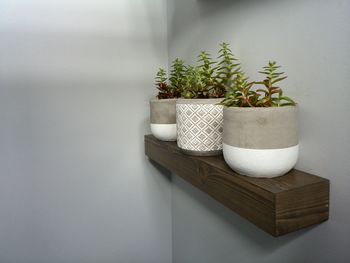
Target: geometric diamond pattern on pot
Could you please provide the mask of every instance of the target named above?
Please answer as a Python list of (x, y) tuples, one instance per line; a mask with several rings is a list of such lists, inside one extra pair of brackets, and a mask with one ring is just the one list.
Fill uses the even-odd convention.
[(178, 135), (177, 142), (178, 146), (183, 149), (193, 151), (201, 151), (201, 152), (222, 150), (222, 141), (223, 119), (223, 106), (211, 104), (192, 104), (176, 104), (177, 130)]

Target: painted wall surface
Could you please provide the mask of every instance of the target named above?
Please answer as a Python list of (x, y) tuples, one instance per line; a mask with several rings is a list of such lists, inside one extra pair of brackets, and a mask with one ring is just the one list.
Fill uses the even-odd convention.
[[(0, 6), (0, 262), (30, 263), (65, 262), (146, 262), (159, 263), (266, 262), (349, 262), (350, 254), (348, 247), (350, 213), (348, 208), (350, 197), (350, 91), (350, 27), (350, 0), (327, 1), (219, 0), (167, 0), (167, 11), (165, 1), (59, 0), (2, 0)], [(248, 75), (255, 80), (259, 77), (257, 71), (271, 58), (283, 65), (289, 77), (283, 86), (288, 94), (300, 103), (300, 158), (296, 168), (331, 179), (331, 213), (329, 222), (275, 239), (175, 176), (171, 190), (168, 173), (161, 168), (148, 162), (143, 153), (143, 134), (148, 133), (148, 100), (155, 93), (152, 88), (154, 71), (160, 66), (165, 66), (177, 56), (193, 62), (197, 53), (204, 48), (214, 54), (220, 41), (229, 41)]]
[(242, 1), (208, 0), (168, 0), (169, 62), (178, 56), (192, 63), (201, 49), (207, 50), (215, 54), (218, 42), (225, 41), (231, 43), (234, 53), (240, 58), (243, 68), (252, 79), (262, 79), (257, 72), (269, 59), (276, 60), (281, 64), (289, 77), (284, 83), (285, 93), (295, 99), (300, 105), (299, 119), (300, 123), (300, 158), (296, 168), (331, 179), (331, 201), (329, 222), (278, 238), (273, 238), (174, 175), (173, 196), (173, 263), (192, 263), (235, 262), (246, 263), (259, 262), (263, 263), (296, 262), (325, 262), (345, 263), (350, 262), (349, 238), (350, 234), (350, 212), (349, 208), (350, 192), (350, 73), (350, 0), (327, 1), (297, 0), (293, 1), (253, 0)]
[(162, 263), (171, 262), (171, 189), (168, 178), (161, 175), (159, 169), (149, 163), (144, 154), (143, 135), (149, 132), (148, 124), (149, 112), (148, 100), (154, 95), (153, 76), (159, 66), (167, 66), (166, 2), (161, 0), (144, 1), (80, 0), (0, 0), (0, 263), (100, 262), (137, 262)]

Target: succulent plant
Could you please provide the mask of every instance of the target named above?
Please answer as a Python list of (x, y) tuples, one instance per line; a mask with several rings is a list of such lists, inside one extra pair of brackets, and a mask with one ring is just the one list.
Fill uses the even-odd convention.
[(186, 98), (220, 98), (224, 97), (225, 93), (225, 89), (222, 85), (218, 85), (218, 76), (217, 72), (218, 67), (215, 67), (216, 62), (213, 61), (209, 53), (202, 51), (198, 57), (198, 61), (199, 65), (195, 67), (191, 66), (187, 66), (185, 72), (183, 84), (183, 90), (182, 95)]
[(209, 90), (211, 88), (216, 84), (215, 73), (216, 68), (211, 66), (217, 62), (212, 61), (212, 58), (211, 58), (209, 53), (205, 51), (201, 51), (199, 55), (198, 56), (198, 62), (200, 63), (198, 67), (202, 76), (203, 80), (205, 83), (205, 88)]
[[(295, 105), (295, 102), (291, 99), (289, 97), (283, 96), (283, 92), (281, 88), (274, 85), (288, 77), (287, 76), (283, 76), (284, 72), (277, 72), (277, 69), (281, 67), (277, 65), (275, 61), (269, 62), (267, 66), (263, 67), (263, 71), (258, 72), (266, 75), (265, 79), (260, 82), (249, 82), (242, 71), (236, 74), (236, 76), (230, 89), (226, 94), (225, 98), (220, 104), (230, 107), (277, 107), (282, 106)], [(253, 84), (264, 85), (263, 89), (252, 90)]]
[(230, 48), (228, 43), (224, 42), (220, 44), (220, 49), (218, 52), (219, 54), (218, 59), (220, 60), (218, 63), (217, 75), (216, 80), (217, 78), (218, 85), (221, 89), (225, 91), (228, 90), (231, 85), (233, 81), (234, 76), (240, 72), (240, 67), (239, 69), (240, 64), (236, 61), (238, 61), (233, 54)]
[(166, 71), (162, 68), (160, 68), (156, 75), (155, 79), (156, 83), (155, 84), (158, 90), (158, 96), (157, 94), (158, 99), (161, 99), (174, 98), (174, 95), (172, 89), (167, 83), (167, 76)]
[(263, 71), (258, 72), (266, 76), (264, 80), (260, 82), (255, 82), (255, 84), (260, 84), (264, 85), (265, 89), (257, 89), (257, 92), (263, 92), (263, 97), (257, 102), (257, 106), (268, 107), (276, 106), (280, 106), (295, 105), (295, 102), (291, 99), (289, 97), (283, 96), (283, 92), (281, 88), (275, 85), (279, 82), (287, 78), (287, 76), (283, 76), (284, 72), (277, 72), (277, 69), (280, 68), (275, 61), (269, 61), (267, 66), (263, 67)]
[[(265, 79), (258, 82), (250, 82), (243, 72), (241, 71), (240, 64), (233, 54), (227, 43), (223, 42), (220, 46), (218, 58), (219, 62), (213, 61), (209, 53), (203, 50), (198, 56), (198, 66), (185, 66), (183, 61), (177, 58), (172, 62), (169, 80), (170, 84), (167, 83), (167, 75), (165, 70), (160, 68), (155, 78), (159, 99), (184, 97), (185, 98), (224, 98), (221, 104), (228, 106), (239, 107), (275, 107), (291, 105), (295, 105), (294, 101), (288, 97), (284, 96), (281, 88), (276, 84), (285, 79), (284, 72), (278, 72), (279, 67), (275, 61), (269, 61), (268, 65), (263, 67), (263, 70), (258, 72), (265, 75)], [(264, 86), (264, 88), (252, 89), (255, 84)]]
[(197, 66), (196, 68), (190, 65), (188, 65), (185, 72), (184, 79), (183, 83), (184, 87), (182, 95), (185, 98), (208, 98), (209, 96), (209, 92), (206, 87), (206, 85), (204, 81), (204, 78), (199, 68)]
[(225, 98), (221, 103), (221, 104), (226, 106), (229, 107), (233, 106), (240, 107), (253, 107), (254, 103), (257, 99), (258, 98), (258, 94), (254, 91), (251, 90), (252, 85), (253, 87), (254, 82), (248, 82), (248, 78), (244, 76), (244, 72), (238, 72), (235, 77), (232, 84), (231, 89), (226, 93)]
[(170, 86), (171, 86), (174, 97), (180, 97), (182, 92), (183, 92), (183, 84), (185, 73), (185, 68), (184, 61), (177, 58), (172, 62), (172, 64), (170, 74), (170, 79), (169, 77), (170, 82)]

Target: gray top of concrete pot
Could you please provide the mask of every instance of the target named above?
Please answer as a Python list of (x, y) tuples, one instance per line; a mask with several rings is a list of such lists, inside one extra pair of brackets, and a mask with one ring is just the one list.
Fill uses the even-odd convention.
[(285, 148), (297, 145), (298, 141), (297, 116), (297, 106), (285, 106), (281, 107), (269, 107), (265, 108), (259, 107), (246, 108), (234, 107), (224, 107), (224, 120), (223, 143), (237, 147), (251, 149), (274, 149)]
[(186, 99), (182, 98), (177, 100), (177, 104), (216, 104), (220, 103), (223, 99), (224, 98), (204, 98)]
[(177, 99), (160, 99), (156, 98), (151, 100), (150, 101), (150, 122), (153, 124), (175, 124), (176, 122), (176, 103)]

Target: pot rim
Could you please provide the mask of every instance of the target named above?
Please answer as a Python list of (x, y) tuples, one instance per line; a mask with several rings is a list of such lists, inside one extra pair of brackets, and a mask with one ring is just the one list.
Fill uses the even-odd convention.
[(178, 100), (178, 98), (174, 98), (160, 99), (156, 97), (153, 98), (149, 101), (152, 102), (166, 102), (171, 101), (169, 102), (176, 101)]
[[(189, 99), (183, 98), (179, 98), (176, 103), (179, 104), (216, 104), (222, 101), (225, 98), (193, 98)], [(217, 106), (221, 106), (223, 105), (219, 105)]]
[(227, 110), (231, 111), (235, 111), (239, 112), (246, 111), (258, 112), (267, 111), (274, 111), (278, 110), (281, 111), (294, 109), (298, 109), (299, 107), (297, 103), (295, 104), (297, 105), (292, 105), (276, 107), (224, 107), (224, 110), (227, 111)]

